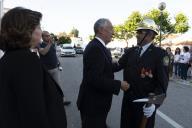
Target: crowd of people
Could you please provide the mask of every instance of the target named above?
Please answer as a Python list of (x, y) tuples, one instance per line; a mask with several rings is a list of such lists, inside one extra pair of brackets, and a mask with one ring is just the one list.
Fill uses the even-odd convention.
[[(152, 19), (145, 19), (141, 22), (136, 30), (137, 46), (127, 49), (118, 62), (113, 62), (110, 51), (105, 47), (112, 39), (114, 32), (112, 23), (109, 19), (101, 18), (95, 22), (94, 27), (95, 37), (87, 46), (84, 52), (83, 59), (83, 78), (80, 87), (77, 102), (77, 106), (81, 116), (82, 128), (107, 128), (106, 119), (111, 107), (113, 95), (118, 95), (121, 89), (124, 93), (122, 103), (120, 128), (154, 128), (156, 110), (163, 104), (155, 102), (150, 104), (146, 103), (135, 103), (134, 100), (150, 96), (157, 96), (161, 95), (165, 98), (167, 90), (169, 79), (172, 73), (174, 64), (175, 70), (175, 76), (185, 80), (187, 79), (187, 72), (190, 62), (190, 55), (188, 47), (184, 47), (182, 54), (180, 49), (176, 50), (175, 55), (172, 54), (170, 48), (164, 49), (154, 46), (153, 42), (159, 31), (157, 26)], [(58, 68), (60, 63), (57, 57), (54, 41), (48, 31), (41, 31), (40, 22), (43, 15), (39, 12), (20, 7), (16, 7), (8, 11), (3, 17), (1, 22), (0, 39), (0, 56), (4, 56), (0, 60), (0, 128), (9, 128), (13, 127), (18, 128), (67, 128), (67, 119), (64, 106), (71, 103), (64, 98), (63, 91), (60, 86)], [(115, 80), (114, 73), (123, 70), (123, 80)]]
[(187, 80), (190, 80), (192, 77), (192, 49), (191, 49), (187, 46), (183, 46), (183, 48), (181, 49), (178, 47), (176, 48), (174, 53), (172, 53), (172, 51), (170, 47), (167, 47), (166, 50), (168, 52), (170, 60), (172, 61), (170, 61), (169, 70), (169, 75), (171, 79), (180, 79), (183, 84), (189, 84), (191, 83)]

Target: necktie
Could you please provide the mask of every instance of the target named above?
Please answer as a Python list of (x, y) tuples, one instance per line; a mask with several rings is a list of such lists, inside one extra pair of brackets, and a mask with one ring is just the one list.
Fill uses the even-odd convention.
[(141, 47), (139, 47), (138, 50), (138, 56), (141, 56), (141, 52), (143, 48)]

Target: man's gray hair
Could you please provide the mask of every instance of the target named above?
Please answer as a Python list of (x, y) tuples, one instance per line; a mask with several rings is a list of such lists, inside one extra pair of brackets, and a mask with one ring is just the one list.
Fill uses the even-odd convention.
[(106, 26), (106, 24), (107, 26), (109, 22), (110, 24), (110, 20), (105, 18), (100, 18), (102, 19), (97, 20), (94, 25), (94, 30), (95, 34), (97, 34), (100, 27), (101, 28), (102, 28)]

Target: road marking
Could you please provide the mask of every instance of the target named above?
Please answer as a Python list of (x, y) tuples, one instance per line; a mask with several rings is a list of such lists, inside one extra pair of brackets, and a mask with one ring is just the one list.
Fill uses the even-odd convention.
[(180, 125), (169, 117), (163, 113), (161, 111), (157, 110), (157, 114), (163, 119), (173, 126), (175, 128), (184, 128), (184, 127)]

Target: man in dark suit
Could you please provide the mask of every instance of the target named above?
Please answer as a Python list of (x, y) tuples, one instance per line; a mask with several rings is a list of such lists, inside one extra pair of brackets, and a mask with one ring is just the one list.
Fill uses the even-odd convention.
[(136, 31), (136, 35), (138, 47), (129, 48), (118, 62), (119, 64), (119, 69), (124, 69), (124, 80), (130, 84), (130, 89), (124, 93), (122, 105), (121, 116), (121, 128), (140, 128), (141, 122), (144, 116), (147, 118), (146, 128), (154, 128), (155, 116), (156, 110), (159, 105), (152, 104), (150, 107), (146, 107), (143, 103), (133, 103), (133, 100), (148, 97), (148, 93), (154, 93), (155, 95), (164, 94), (166, 93), (169, 78), (168, 71), (169, 58), (165, 50), (161, 49), (160, 47), (156, 47), (152, 44), (155, 37), (158, 33), (156, 25), (154, 21), (150, 19), (144, 19), (140, 24)]
[(113, 27), (111, 23), (108, 19), (100, 19), (94, 24), (95, 37), (87, 46), (84, 52), (83, 61), (83, 79), (81, 84), (78, 98), (77, 103), (78, 108), (80, 111), (82, 123), (82, 128), (106, 128), (106, 118), (111, 106), (113, 94), (118, 95), (120, 88), (125, 91), (129, 88), (129, 87), (128, 83), (124, 81), (114, 80), (113, 67), (111, 55), (106, 46), (111, 40), (113, 33)]

